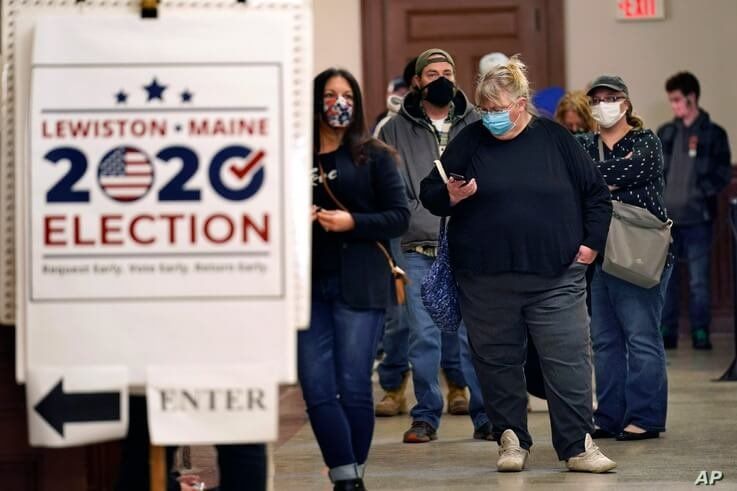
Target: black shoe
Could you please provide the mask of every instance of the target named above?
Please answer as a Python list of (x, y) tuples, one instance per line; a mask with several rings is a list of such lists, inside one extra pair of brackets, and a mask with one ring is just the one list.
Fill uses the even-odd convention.
[(678, 345), (678, 340), (677, 336), (676, 336), (666, 335), (668, 336), (663, 336), (663, 340), (664, 348), (667, 349), (677, 349)]
[(613, 433), (607, 431), (600, 428), (596, 428), (594, 432), (590, 435), (594, 439), (616, 438), (614, 437), (618, 436)]
[(473, 438), (479, 440), (495, 441), (492, 432), (492, 425), (488, 422), (476, 429), (475, 429), (473, 434)]
[(644, 440), (648, 439), (659, 438), (660, 432), (652, 431), (646, 431), (642, 433), (638, 433), (623, 431), (615, 437), (617, 441), (633, 441)]
[(435, 428), (434, 428), (428, 423), (424, 421), (414, 421), (408, 431), (404, 433), (403, 439), (404, 443), (426, 443), (437, 439), (437, 433)]
[(352, 479), (350, 480), (339, 480), (334, 482), (333, 491), (365, 491), (366, 489), (362, 480), (363, 479)]

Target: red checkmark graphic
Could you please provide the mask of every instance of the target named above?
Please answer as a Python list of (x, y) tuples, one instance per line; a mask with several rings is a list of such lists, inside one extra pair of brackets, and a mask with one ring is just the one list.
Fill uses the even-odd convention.
[(229, 167), (229, 169), (238, 179), (242, 179), (253, 167), (257, 165), (260, 160), (264, 157), (265, 153), (263, 150), (259, 150), (241, 169), (235, 164)]

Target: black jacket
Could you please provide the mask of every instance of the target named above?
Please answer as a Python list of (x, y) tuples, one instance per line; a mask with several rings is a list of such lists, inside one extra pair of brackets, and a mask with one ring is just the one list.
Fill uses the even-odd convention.
[[(717, 205), (717, 194), (729, 184), (731, 177), (731, 155), (727, 135), (724, 129), (711, 121), (709, 114), (702, 110), (691, 129), (698, 138), (697, 153), (694, 164), (694, 181), (703, 196), (703, 201), (701, 205), (704, 209), (705, 215), (711, 219), (715, 218)], [(677, 118), (661, 127), (656, 131), (662, 143), (664, 159), (664, 175), (667, 179), (677, 131), (677, 125), (682, 124)]]
[(362, 309), (387, 307), (392, 299), (392, 281), (390, 268), (386, 258), (375, 243), (379, 240), (389, 251), (389, 239), (400, 236), (408, 229), (410, 216), (404, 186), (397, 167), (397, 162), (387, 150), (370, 147), (368, 162), (358, 165), (354, 163), (349, 149), (344, 146), (338, 150), (336, 157), (337, 178), (329, 182), (331, 190), (351, 213), (355, 222), (355, 228), (351, 231), (338, 234), (340, 238), (340, 267), (341, 293), (344, 301), (352, 307)]

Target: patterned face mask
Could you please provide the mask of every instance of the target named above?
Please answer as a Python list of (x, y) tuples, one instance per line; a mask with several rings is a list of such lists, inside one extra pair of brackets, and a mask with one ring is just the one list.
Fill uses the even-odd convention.
[(349, 102), (342, 96), (338, 96), (332, 103), (332, 99), (325, 101), (323, 108), (327, 124), (334, 128), (345, 128), (351, 123), (353, 112), (353, 104)]

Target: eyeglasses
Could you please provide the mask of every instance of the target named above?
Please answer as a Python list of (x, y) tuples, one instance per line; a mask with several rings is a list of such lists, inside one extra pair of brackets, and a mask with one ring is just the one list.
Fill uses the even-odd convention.
[(626, 96), (618, 95), (613, 96), (595, 97), (588, 97), (588, 103), (591, 107), (599, 104), (603, 102), (608, 103), (613, 103), (622, 100), (626, 99)]
[(510, 105), (505, 108), (488, 110), (483, 108), (477, 105), (474, 109), (478, 114), (482, 116), (486, 115), (497, 114), (505, 112), (511, 110), (511, 109), (515, 104), (515, 102), (511, 102)]

